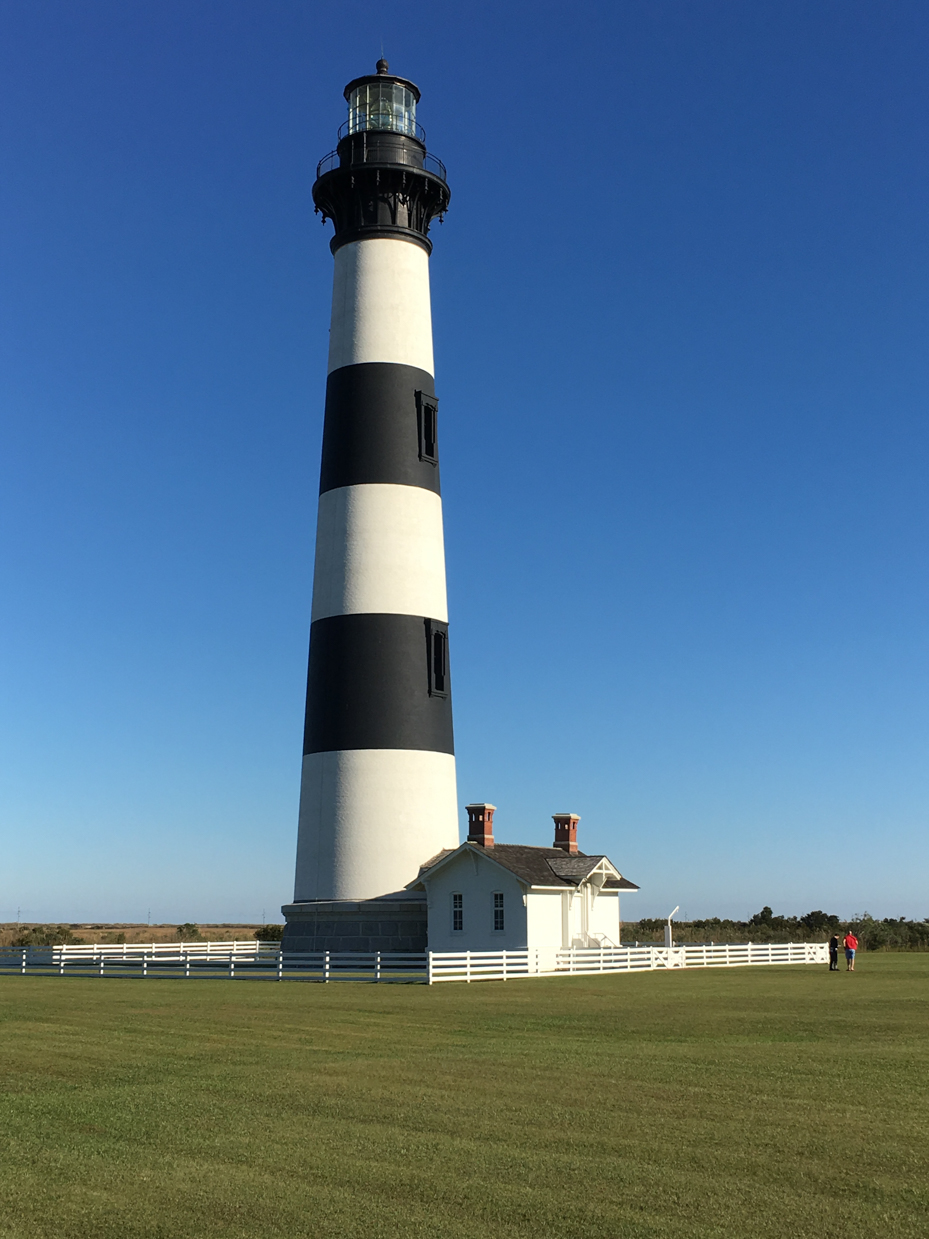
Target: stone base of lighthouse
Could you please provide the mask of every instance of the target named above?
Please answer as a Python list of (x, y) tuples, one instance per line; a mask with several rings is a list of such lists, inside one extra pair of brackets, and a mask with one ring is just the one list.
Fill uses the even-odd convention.
[(369, 900), (325, 900), (300, 902), (284, 905), (282, 911), (286, 921), (282, 949), (288, 952), (424, 952), (427, 948), (427, 905), (424, 895), (400, 891)]

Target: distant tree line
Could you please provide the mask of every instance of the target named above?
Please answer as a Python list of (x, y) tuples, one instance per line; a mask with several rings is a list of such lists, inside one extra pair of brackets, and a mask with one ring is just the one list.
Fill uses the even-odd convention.
[[(929, 951), (929, 918), (915, 922), (903, 917), (876, 919), (866, 912), (845, 921), (821, 910), (814, 910), (800, 917), (775, 915), (770, 907), (766, 906), (747, 921), (715, 918), (673, 922), (674, 941), (680, 943), (800, 942), (823, 941), (835, 932), (842, 936), (851, 929), (863, 950)], [(12, 938), (10, 944), (19, 947), (83, 944), (85, 940), (75, 936), (71, 926), (61, 924), (24, 926)], [(624, 923), (622, 933), (623, 944), (663, 942), (666, 921), (659, 918), (643, 918), (638, 921)], [(253, 936), (260, 941), (281, 942), (284, 926), (271, 924), (256, 930)], [(203, 941), (198, 925), (189, 922), (176, 927), (179, 941)], [(103, 941), (109, 943), (125, 943), (124, 932), (105, 934)]]
[(16, 933), (12, 939), (11, 945), (18, 947), (34, 946), (73, 945), (80, 945), (84, 943), (84, 939), (76, 937), (69, 925), (36, 925), (24, 927)]
[[(770, 907), (766, 906), (747, 921), (716, 918), (673, 922), (674, 942), (793, 942), (822, 941), (837, 932), (841, 938), (850, 929), (858, 939), (860, 948), (867, 950), (929, 950), (929, 918), (919, 921), (897, 918), (876, 919), (866, 912), (844, 921), (835, 915), (816, 909), (800, 917), (775, 915)], [(665, 919), (644, 918), (636, 922), (626, 922), (623, 927), (623, 942), (663, 942)]]
[[(19, 947), (70, 945), (85, 945), (88, 940), (75, 936), (73, 931), (80, 926), (62, 924), (40, 925), (21, 926), (12, 931), (12, 935), (5, 939), (7, 945)], [(197, 924), (187, 922), (177, 927), (177, 940), (184, 942), (205, 941)], [(280, 941), (284, 926), (269, 925), (256, 932), (254, 937), (271, 941)], [(127, 941), (125, 931), (105, 933), (99, 940), (104, 944), (122, 944)], [(102, 929), (103, 925), (93, 925), (92, 929)]]

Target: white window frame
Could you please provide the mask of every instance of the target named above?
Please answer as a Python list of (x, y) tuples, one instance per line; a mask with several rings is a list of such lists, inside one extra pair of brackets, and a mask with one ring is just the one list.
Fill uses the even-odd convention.
[[(495, 890), (492, 894), (493, 933), (505, 933), (505, 901), (504, 892)], [(498, 913), (500, 923), (498, 928)]]

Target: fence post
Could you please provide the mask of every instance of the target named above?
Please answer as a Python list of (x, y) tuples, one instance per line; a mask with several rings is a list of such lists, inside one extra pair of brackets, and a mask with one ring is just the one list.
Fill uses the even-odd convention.
[(104, 967), (106, 956), (102, 952), (99, 958), (99, 975), (102, 977), (104, 974)]
[(185, 977), (188, 978), (190, 977), (190, 957), (187, 953), (184, 958), (185, 958)]
[(235, 961), (234, 955), (230, 955), (229, 960), (229, 979), (234, 979), (234, 975)]
[(429, 949), (427, 952), (427, 985), (433, 985), (433, 952)]
[(22, 975), (26, 975), (27, 959), (27, 948), (23, 948), (22, 955), (22, 967), (21, 969)]
[(471, 979), (470, 958), (470, 951), (466, 951), (466, 982), (470, 983)]
[(330, 954), (328, 950), (324, 954), (324, 962), (323, 977), (324, 983), (328, 983), (330, 979)]
[(277, 972), (277, 980), (281, 981), (283, 977), (283, 968), (284, 960), (283, 951), (281, 950), (278, 955)]
[(381, 951), (375, 951), (375, 982), (380, 982), (381, 978)]
[(142, 960), (142, 974), (143, 978), (147, 976), (147, 956), (143, 955)]
[(65, 962), (65, 955), (63, 949), (59, 955), (59, 975), (63, 976), (64, 972)]
[(502, 955), (502, 977), (503, 981), (507, 981), (507, 952), (503, 950)]

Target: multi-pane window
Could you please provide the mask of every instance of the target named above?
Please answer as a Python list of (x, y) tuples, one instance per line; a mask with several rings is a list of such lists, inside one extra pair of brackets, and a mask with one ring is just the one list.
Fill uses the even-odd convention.
[(448, 656), (448, 640), (447, 625), (439, 621), (427, 620), (426, 625), (428, 676), (428, 688), (431, 696), (448, 697), (449, 687)]
[(412, 91), (397, 82), (367, 82), (350, 92), (348, 131), (352, 133), (374, 130), (397, 132), (416, 137), (416, 97)]
[(437, 415), (438, 399), (434, 396), (417, 390), (416, 395), (419, 447), (419, 459), (432, 464), (437, 464), (438, 460), (437, 447)]
[(452, 893), (452, 928), (453, 932), (463, 932), (463, 895), (460, 893)]
[(495, 932), (501, 932), (505, 930), (504, 907), (504, 894), (501, 892), (493, 892), (493, 928)]

